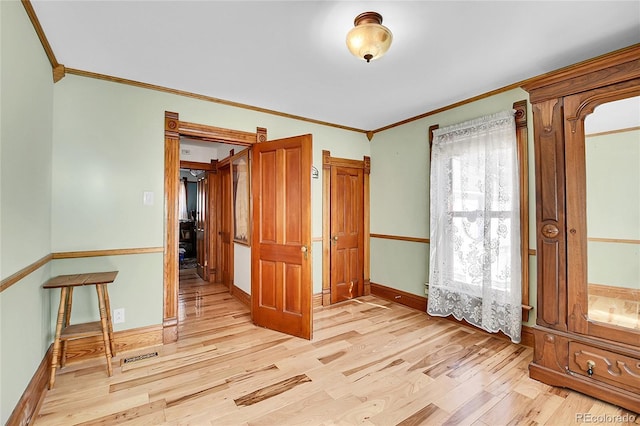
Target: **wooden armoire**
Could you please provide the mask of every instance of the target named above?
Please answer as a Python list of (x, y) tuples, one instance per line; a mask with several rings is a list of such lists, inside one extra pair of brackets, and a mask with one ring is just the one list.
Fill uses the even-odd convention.
[(537, 246), (537, 318), (534, 330), (534, 358), (529, 368), (531, 377), (548, 384), (572, 389), (636, 412), (640, 411), (640, 272), (640, 173), (640, 128), (637, 124), (617, 130), (592, 131), (597, 125), (610, 123), (624, 114), (605, 115), (620, 105), (635, 108), (640, 104), (640, 45), (635, 45), (528, 81), (522, 86), (529, 92), (533, 113), (535, 150)]

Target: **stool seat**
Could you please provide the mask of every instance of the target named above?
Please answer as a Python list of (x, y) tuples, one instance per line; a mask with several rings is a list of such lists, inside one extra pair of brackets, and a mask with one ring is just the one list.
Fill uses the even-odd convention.
[[(49, 385), (49, 389), (53, 388), (55, 381), (55, 373), (58, 366), (64, 367), (66, 358), (67, 341), (71, 340), (94, 336), (99, 336), (103, 337), (108, 376), (112, 375), (111, 359), (115, 354), (115, 346), (113, 338), (113, 330), (111, 321), (110, 302), (106, 284), (113, 283), (119, 271), (110, 271), (108, 272), (88, 273), (56, 276), (48, 280), (42, 287), (46, 289), (60, 288), (61, 292), (53, 348)], [(75, 324), (70, 324), (72, 305), (72, 298), (74, 286), (95, 285), (98, 297), (98, 306), (101, 320), (91, 322)]]
[(65, 275), (56, 276), (48, 280), (42, 287), (46, 289), (77, 286), (87, 285), (104, 284), (112, 283), (115, 279), (119, 271), (110, 271), (108, 272), (88, 273)]

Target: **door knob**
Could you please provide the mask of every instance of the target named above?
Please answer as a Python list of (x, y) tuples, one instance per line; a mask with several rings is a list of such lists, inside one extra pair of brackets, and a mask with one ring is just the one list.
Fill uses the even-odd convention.
[(302, 247), (301, 245), (301, 251), (304, 255), (304, 258), (306, 261), (308, 253), (308, 249), (307, 246), (303, 245)]
[(336, 234), (334, 237), (333, 235), (332, 242), (333, 244), (337, 244), (338, 238), (338, 237)]

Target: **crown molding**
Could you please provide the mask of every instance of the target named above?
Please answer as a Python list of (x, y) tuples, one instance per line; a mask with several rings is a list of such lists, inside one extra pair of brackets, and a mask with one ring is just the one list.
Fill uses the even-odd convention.
[(533, 84), (543, 78), (560, 73), (570, 71), (585, 64), (622, 51), (635, 49), (639, 45), (635, 45), (569, 66), (552, 72), (524, 80), (434, 110), (373, 130), (366, 130), (337, 124), (259, 107), (166, 87), (78, 69), (68, 68), (58, 62), (35, 13), (30, 0), (21, 0), (52, 66), (54, 83), (60, 81), (67, 73), (80, 76), (108, 81), (188, 97), (205, 101), (277, 116), (324, 126), (365, 134), (368, 140), (372, 141), (374, 134), (443, 112), (505, 92)]
[(55, 83), (62, 79), (65, 75), (65, 67), (58, 62), (38, 19), (30, 0), (21, 0), (23, 6), (29, 18), (40, 41), (52, 68), (54, 84)]

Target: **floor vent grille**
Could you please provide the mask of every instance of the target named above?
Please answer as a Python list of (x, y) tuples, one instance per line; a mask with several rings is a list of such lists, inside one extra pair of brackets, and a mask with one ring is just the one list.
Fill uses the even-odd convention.
[(143, 354), (123, 359), (123, 363), (125, 364), (150, 358), (158, 356), (158, 352), (150, 352), (152, 353)]

